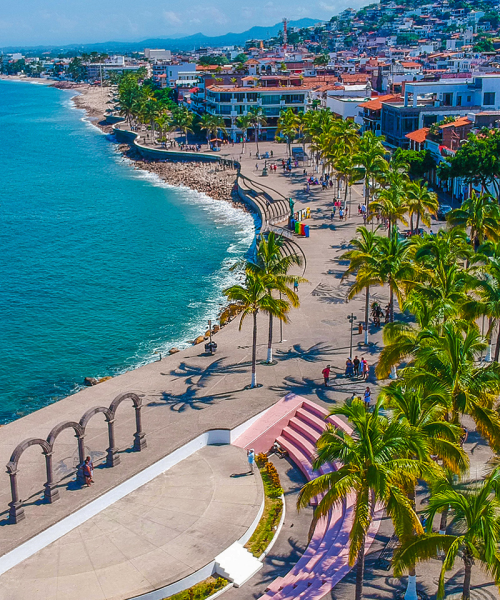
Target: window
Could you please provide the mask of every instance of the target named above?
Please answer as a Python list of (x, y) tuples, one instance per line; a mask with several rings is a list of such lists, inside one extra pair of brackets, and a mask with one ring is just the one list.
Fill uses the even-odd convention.
[(444, 93), (443, 96), (443, 105), (446, 106), (452, 106), (452, 93)]
[(262, 101), (263, 105), (279, 105), (280, 103), (280, 96), (279, 94), (277, 95), (262, 95)]
[(462, 96), (458, 95), (457, 96), (457, 106), (462, 106)]
[(495, 92), (485, 92), (484, 94), (483, 101), (483, 105), (487, 106), (491, 106), (495, 105)]
[(467, 97), (467, 102), (470, 103), (472, 98), (471, 97), (469, 94)]

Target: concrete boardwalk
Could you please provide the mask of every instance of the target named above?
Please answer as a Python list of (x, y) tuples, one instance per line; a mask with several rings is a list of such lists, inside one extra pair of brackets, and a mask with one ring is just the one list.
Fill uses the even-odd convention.
[[(78, 421), (85, 411), (94, 406), (106, 406), (121, 392), (137, 392), (143, 399), (143, 424), (148, 446), (140, 453), (130, 452), (136, 418), (130, 401), (119, 406), (116, 420), (116, 444), (121, 453), (121, 464), (113, 468), (99, 467), (99, 459), (104, 457), (108, 444), (107, 427), (102, 414), (91, 420), (87, 430), (85, 452), (91, 455), (96, 465), (96, 485), (89, 489), (80, 489), (72, 483), (74, 466), (77, 460), (77, 444), (72, 430), (65, 430), (57, 440), (53, 458), (61, 499), (49, 506), (41, 501), (45, 474), (44, 461), (38, 446), (30, 447), (21, 458), (18, 477), (20, 496), (25, 502), (26, 520), (16, 525), (7, 525), (10, 490), (8, 475), (0, 477), (0, 555), (5, 553), (173, 451), (203, 432), (215, 428), (233, 428), (272, 404), (290, 391), (327, 406), (342, 401), (354, 391), (360, 393), (366, 385), (363, 381), (346, 381), (342, 374), (349, 351), (350, 330), (347, 315), (352, 311), (361, 321), (363, 317), (363, 297), (345, 304), (348, 284), (340, 280), (346, 266), (337, 261), (362, 221), (356, 214), (346, 222), (330, 222), (331, 192), (315, 189), (306, 197), (303, 188), (304, 178), (300, 167), (292, 177), (278, 174), (262, 179), (264, 183), (297, 200), (297, 208), (307, 205), (311, 207), (311, 238), (297, 240), (306, 254), (308, 284), (300, 285), (301, 308), (291, 312), (291, 323), (283, 328), (283, 343), (279, 343), (279, 327), (276, 323), (274, 331), (276, 366), (258, 365), (257, 377), (262, 387), (249, 391), (252, 327), (249, 319), (240, 333), (234, 321), (216, 335), (218, 350), (215, 356), (206, 356), (202, 347), (195, 346), (81, 392), (0, 428), (0, 464), (6, 464), (15, 446), (28, 437), (46, 437), (53, 426), (65, 420)], [(366, 356), (371, 367), (375, 363), (380, 341), (380, 329), (370, 335), (374, 345), (362, 348), (363, 335), (354, 334), (355, 354)], [(258, 338), (258, 361), (266, 359), (268, 318), (260, 314)], [(338, 375), (327, 390), (322, 386), (321, 371), (328, 362), (332, 365), (332, 374)], [(254, 178), (255, 159), (248, 156), (242, 160), (244, 173)], [(387, 295), (385, 290), (373, 290), (377, 299), (384, 302)], [(269, 145), (278, 154), (285, 155), (285, 145)], [(355, 207), (361, 197), (361, 190), (353, 189), (353, 203)], [(375, 384), (372, 373), (369, 385)]]
[(247, 463), (245, 450), (230, 445), (206, 447), (127, 496), (4, 574), (0, 581), (0, 600), (24, 600), (31, 598), (42, 600), (122, 600), (160, 588), (177, 581), (209, 564), (217, 555), (243, 536), (256, 518), (263, 500), (262, 479), (246, 473)]

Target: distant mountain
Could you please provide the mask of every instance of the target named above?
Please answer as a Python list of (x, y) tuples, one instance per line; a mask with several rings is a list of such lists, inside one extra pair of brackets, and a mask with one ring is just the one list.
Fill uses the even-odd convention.
[[(269, 27), (256, 26), (241, 33), (228, 33), (222, 36), (210, 37), (198, 32), (190, 36), (178, 38), (152, 38), (137, 42), (121, 42), (111, 41), (102, 43), (86, 44), (72, 44), (63, 46), (11, 47), (0, 48), (2, 52), (6, 53), (16, 51), (48, 51), (57, 50), (68, 51), (77, 50), (81, 52), (126, 52), (139, 51), (145, 48), (161, 48), (173, 50), (190, 50), (202, 47), (216, 47), (236, 45), (243, 45), (247, 40), (256, 39), (266, 39), (276, 36), (283, 26), (281, 22)], [(290, 27), (310, 27), (322, 21), (308, 18), (288, 22)]]

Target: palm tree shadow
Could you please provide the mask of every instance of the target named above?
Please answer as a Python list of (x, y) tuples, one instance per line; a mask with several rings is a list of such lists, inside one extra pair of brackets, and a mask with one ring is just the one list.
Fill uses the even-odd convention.
[(331, 404), (337, 402), (329, 396), (329, 391), (334, 391), (332, 387), (326, 388), (317, 380), (305, 377), (301, 378), (290, 376), (284, 377), (283, 384), (270, 386), (270, 390), (278, 392), (280, 394), (285, 395), (288, 393), (292, 393), (300, 396), (311, 395), (315, 396), (320, 401), (326, 404)]
[(247, 370), (249, 363), (227, 363), (229, 357), (223, 356), (213, 360), (207, 367), (200, 367), (186, 362), (182, 362), (175, 368), (170, 371), (168, 375), (176, 379), (183, 378), (188, 385), (195, 385), (199, 387), (204, 387), (208, 386), (213, 378), (227, 376), (225, 375), (243, 373)]
[(305, 349), (301, 344), (295, 344), (289, 349), (285, 351), (279, 349), (275, 350), (275, 357), (281, 361), (284, 361), (294, 359), (300, 359), (309, 362), (317, 362), (327, 360), (334, 351), (333, 346), (324, 342), (319, 342)]

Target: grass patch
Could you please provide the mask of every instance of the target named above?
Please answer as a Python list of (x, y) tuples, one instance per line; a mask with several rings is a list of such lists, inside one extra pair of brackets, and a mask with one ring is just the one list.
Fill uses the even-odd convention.
[(221, 577), (216, 578), (210, 577), (205, 580), (183, 591), (164, 599), (165, 600), (204, 600), (224, 587), (229, 583), (227, 580)]
[(283, 503), (281, 497), (283, 491), (277, 471), (273, 464), (269, 462), (265, 454), (258, 454), (256, 459), (262, 478), (265, 496), (265, 502), (263, 514), (255, 531), (245, 546), (257, 559), (265, 550), (274, 537), (278, 525), (283, 511)]
[(283, 511), (283, 503), (281, 498), (273, 499), (266, 496), (264, 510), (263, 514), (255, 531), (245, 546), (257, 559), (265, 550), (274, 537), (278, 525)]

